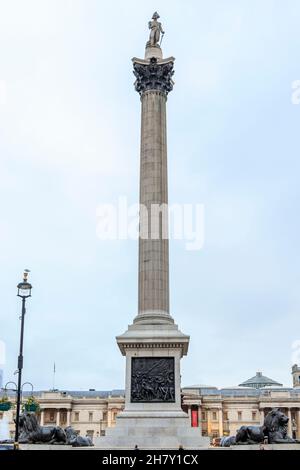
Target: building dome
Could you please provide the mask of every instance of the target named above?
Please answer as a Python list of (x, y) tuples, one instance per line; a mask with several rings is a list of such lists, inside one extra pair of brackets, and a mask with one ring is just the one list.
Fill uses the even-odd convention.
[(262, 372), (256, 372), (256, 375), (253, 377), (238, 385), (241, 387), (252, 387), (257, 389), (270, 386), (281, 386), (283, 385), (267, 377), (262, 375)]

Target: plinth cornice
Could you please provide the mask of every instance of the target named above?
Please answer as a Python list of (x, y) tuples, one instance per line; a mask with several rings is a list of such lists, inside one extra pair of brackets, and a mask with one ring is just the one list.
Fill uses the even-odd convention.
[(184, 334), (178, 329), (177, 325), (167, 326), (168, 325), (158, 327), (158, 325), (141, 325), (131, 324), (126, 332), (116, 338), (119, 347), (123, 355), (126, 355), (126, 351), (134, 349), (180, 349), (181, 351), (181, 356), (187, 354), (189, 343), (189, 336)]

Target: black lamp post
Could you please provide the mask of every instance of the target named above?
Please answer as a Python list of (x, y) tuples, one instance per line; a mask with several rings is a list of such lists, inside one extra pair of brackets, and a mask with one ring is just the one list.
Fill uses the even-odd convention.
[(29, 270), (24, 270), (23, 281), (17, 285), (18, 291), (17, 296), (21, 297), (22, 301), (21, 325), (20, 342), (20, 346), (18, 360), (18, 376), (17, 397), (16, 420), (15, 438), (15, 442), (14, 446), (16, 450), (18, 448), (19, 430), (19, 422), (21, 399), (21, 394), (22, 388), (21, 383), (22, 379), (23, 359), (23, 347), (24, 325), (24, 321), (26, 310), (25, 305), (27, 297), (31, 297), (31, 293), (32, 285), (27, 281)]

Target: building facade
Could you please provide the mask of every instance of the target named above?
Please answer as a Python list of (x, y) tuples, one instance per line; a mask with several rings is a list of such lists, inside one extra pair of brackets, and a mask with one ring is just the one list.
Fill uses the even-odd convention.
[[(54, 390), (52, 391), (40, 391), (34, 392), (34, 396), (38, 402), (40, 409), (38, 413), (40, 424), (46, 426), (60, 426), (64, 428), (71, 425), (77, 432), (83, 436), (89, 436), (93, 439), (99, 436), (104, 436), (106, 428), (114, 426), (117, 414), (124, 408), (124, 391), (118, 391), (107, 392), (99, 391), (62, 391)], [(13, 402), (13, 407), (7, 412), (0, 412), (0, 419), (6, 419), (9, 424), (9, 430), (12, 438), (14, 435), (14, 421), (16, 413), (15, 406), (15, 399), (13, 395), (9, 393), (9, 399)], [(32, 393), (26, 393), (24, 393), (24, 400)]]
[[(199, 436), (220, 437), (226, 435), (235, 435), (238, 428), (244, 425), (261, 425), (266, 414), (273, 408), (279, 408), (289, 417), (288, 434), (300, 440), (300, 367), (294, 365), (292, 369), (293, 389), (280, 386), (264, 386), (264, 379), (271, 380), (258, 373), (252, 380), (252, 385), (218, 389), (212, 386), (198, 386), (186, 387), (182, 389), (182, 408), (188, 414), (191, 427), (199, 428)], [(117, 390), (106, 392), (93, 390), (85, 391), (53, 391), (33, 392), (40, 406), (39, 417), (40, 425), (65, 427), (70, 425), (83, 436), (88, 435), (93, 439), (99, 436), (104, 436), (107, 428), (114, 427), (118, 413), (123, 410), (125, 401), (123, 390)], [(0, 412), (0, 419), (6, 419), (9, 424), (9, 428), (12, 438), (14, 433), (15, 408), (5, 412)], [(15, 398), (9, 394), (13, 403)]]
[(194, 388), (183, 389), (183, 408), (188, 412), (191, 422), (191, 426), (197, 426), (201, 434), (212, 438), (231, 435), (235, 435), (237, 430), (242, 426), (258, 426), (263, 424), (265, 415), (273, 408), (279, 408), (289, 417), (288, 434), (292, 437), (300, 439), (300, 390), (285, 388), (268, 388), (262, 389), (240, 388), (218, 389), (214, 387), (192, 387)]

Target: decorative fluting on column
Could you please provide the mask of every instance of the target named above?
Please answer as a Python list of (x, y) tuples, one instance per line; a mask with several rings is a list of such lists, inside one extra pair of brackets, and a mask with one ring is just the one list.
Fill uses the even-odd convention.
[(166, 102), (168, 93), (172, 90), (174, 83), (172, 79), (173, 74), (174, 58), (164, 59), (153, 57), (149, 60), (133, 59), (134, 74), (136, 78), (135, 87), (141, 97), (141, 138), (140, 161), (140, 218), (138, 290), (139, 294), (138, 307), (138, 314), (135, 321), (168, 322), (174, 322), (169, 313), (169, 252), (168, 229), (168, 209), (167, 142), (166, 117)]

